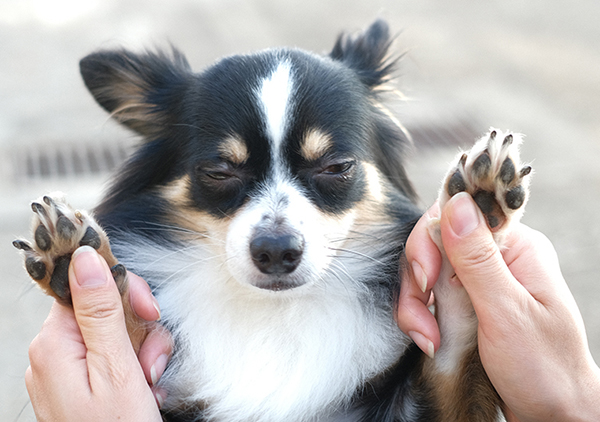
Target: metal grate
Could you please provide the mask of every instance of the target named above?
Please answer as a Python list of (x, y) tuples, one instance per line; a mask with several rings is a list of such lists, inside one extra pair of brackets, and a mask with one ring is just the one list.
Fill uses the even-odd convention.
[(128, 155), (129, 150), (126, 146), (111, 144), (88, 144), (53, 144), (37, 145), (13, 151), (11, 162), (12, 172), (15, 178), (65, 178), (73, 176), (94, 175), (109, 172), (122, 163)]
[(452, 148), (461, 147), (465, 148), (471, 146), (475, 140), (479, 138), (484, 132), (476, 128), (477, 125), (469, 119), (457, 119), (445, 123), (439, 122), (424, 124), (407, 124), (407, 128), (413, 139), (416, 150), (439, 148)]
[[(119, 166), (128, 156), (131, 148), (129, 144), (103, 143), (86, 143), (70, 144), (48, 143), (43, 145), (29, 146), (14, 151), (9, 156), (8, 164), (11, 168), (13, 177), (17, 179), (56, 178), (66, 178), (74, 176), (93, 175), (107, 173)], [(456, 119), (445, 123), (439, 122), (423, 124), (408, 124), (407, 128), (414, 141), (415, 149), (419, 150), (463, 147), (471, 145), (481, 134), (470, 120), (466, 119), (460, 120)]]

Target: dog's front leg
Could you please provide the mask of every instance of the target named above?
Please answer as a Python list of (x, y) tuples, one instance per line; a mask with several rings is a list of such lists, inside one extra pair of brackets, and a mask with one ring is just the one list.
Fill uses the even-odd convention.
[(133, 347), (137, 353), (147, 334), (147, 324), (135, 314), (129, 301), (127, 271), (112, 254), (108, 238), (104, 231), (96, 222), (93, 217), (84, 211), (74, 210), (65, 200), (63, 194), (55, 193), (40, 198), (32, 203), (33, 218), (32, 223), (33, 241), (15, 240), (12, 244), (22, 251), (25, 257), (25, 267), (31, 278), (41, 287), (43, 291), (63, 304), (71, 304), (68, 273), (72, 253), (79, 247), (86, 245), (94, 248), (108, 263), (122, 298), (127, 328)]
[[(486, 422), (502, 420), (500, 398), (491, 384), (480, 361), (477, 344), (478, 320), (466, 291), (462, 286), (447, 258), (442, 243), (438, 221), (432, 221), (429, 228), (430, 234), (442, 254), (442, 266), (439, 278), (433, 290), (436, 303), (436, 313), (441, 335), (441, 344), (434, 360), (428, 361), (425, 370), (433, 388), (436, 405), (447, 422), (477, 421)], [(460, 192), (467, 192), (472, 196), (484, 215), (498, 245), (502, 247), (503, 240), (512, 222), (518, 221), (522, 215), (528, 192), (527, 186), (531, 167), (520, 165), (518, 147), (521, 141), (520, 136), (494, 130), (478, 141), (469, 152), (462, 154), (445, 178), (439, 199), (441, 208), (454, 195)]]

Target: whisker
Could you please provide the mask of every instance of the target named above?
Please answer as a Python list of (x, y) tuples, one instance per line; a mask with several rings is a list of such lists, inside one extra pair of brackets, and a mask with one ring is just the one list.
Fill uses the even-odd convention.
[(353, 295), (357, 290), (352, 291), (350, 284), (361, 289), (359, 290), (365, 290), (366, 286), (363, 285), (358, 281), (355, 278), (347, 269), (343, 264), (338, 262), (332, 261), (332, 262), (327, 270), (327, 274), (339, 281), (345, 292), (349, 295)]
[(137, 220), (132, 220), (132, 222), (137, 223), (141, 223), (153, 226), (155, 226), (150, 228), (143, 228), (143, 230), (148, 230), (152, 229), (161, 230), (170, 230), (178, 232), (191, 233), (196, 233), (200, 234), (200, 232), (186, 228), (180, 227), (180, 226), (164, 224), (160, 223), (143, 221)]
[(191, 250), (198, 248), (200, 248), (200, 246), (196, 245), (193, 245), (170, 251), (169, 253), (165, 254), (151, 262), (146, 265), (145, 270), (147, 270), (152, 267), (156, 264), (175, 255), (182, 253), (186, 253)]
[[(348, 279), (354, 282), (354, 278), (343, 264), (338, 262), (332, 261), (328, 269), (328, 273), (332, 275), (342, 282), (346, 281)], [(346, 277), (342, 278), (342, 275)], [(345, 285), (347, 283), (341, 283)]]
[[(338, 248), (328, 247), (328, 249), (335, 251), (343, 252), (360, 257), (365, 258), (370, 261), (381, 265), (385, 265), (386, 264), (377, 259), (365, 254), (361, 252), (351, 250), (343, 248)], [(333, 256), (336, 258), (352, 258), (350, 257), (345, 257), (337, 255)]]
[(133, 220), (133, 222), (142, 223), (153, 226), (155, 227), (146, 227), (137, 230), (143, 232), (160, 231), (178, 233), (186, 234), (195, 236), (199, 239), (207, 239), (216, 241), (221, 244), (223, 244), (226, 242), (221, 239), (211, 236), (204, 232), (200, 232), (195, 230), (178, 226), (159, 223), (152, 222), (148, 222), (137, 220)]
[(211, 260), (217, 259), (222, 257), (222, 255), (214, 255), (207, 258), (195, 260), (184, 266), (180, 268), (176, 271), (169, 274), (169, 276), (163, 279), (158, 283), (157, 282), (156, 288), (160, 288), (164, 284), (171, 280), (179, 274), (197, 265), (203, 265), (207, 262)]
[(201, 263), (200, 259), (199, 261), (189, 263), (189, 264), (185, 266), (170, 274), (167, 278), (163, 279), (158, 283), (157, 284), (156, 288), (158, 289), (159, 288), (163, 285), (169, 282), (169, 281), (180, 273), (192, 267)]

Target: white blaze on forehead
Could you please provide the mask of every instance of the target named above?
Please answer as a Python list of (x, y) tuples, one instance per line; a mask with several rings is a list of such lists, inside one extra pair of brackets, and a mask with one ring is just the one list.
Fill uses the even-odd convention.
[(258, 99), (262, 108), (269, 137), (273, 145), (274, 152), (277, 153), (284, 136), (288, 121), (288, 114), (293, 84), (291, 72), (291, 67), (289, 62), (283, 61), (277, 67), (268, 77), (263, 80), (258, 92)]

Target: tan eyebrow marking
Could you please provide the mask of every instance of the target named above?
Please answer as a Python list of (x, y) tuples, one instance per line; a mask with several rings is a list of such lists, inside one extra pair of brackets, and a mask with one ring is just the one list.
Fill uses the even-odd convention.
[(317, 129), (310, 129), (305, 136), (301, 148), (301, 153), (304, 158), (308, 160), (315, 160), (321, 158), (332, 145), (332, 141), (331, 136)]
[(239, 136), (235, 135), (228, 138), (220, 145), (219, 144), (218, 150), (223, 158), (235, 164), (242, 164), (247, 161), (249, 157), (249, 153), (246, 144)]

